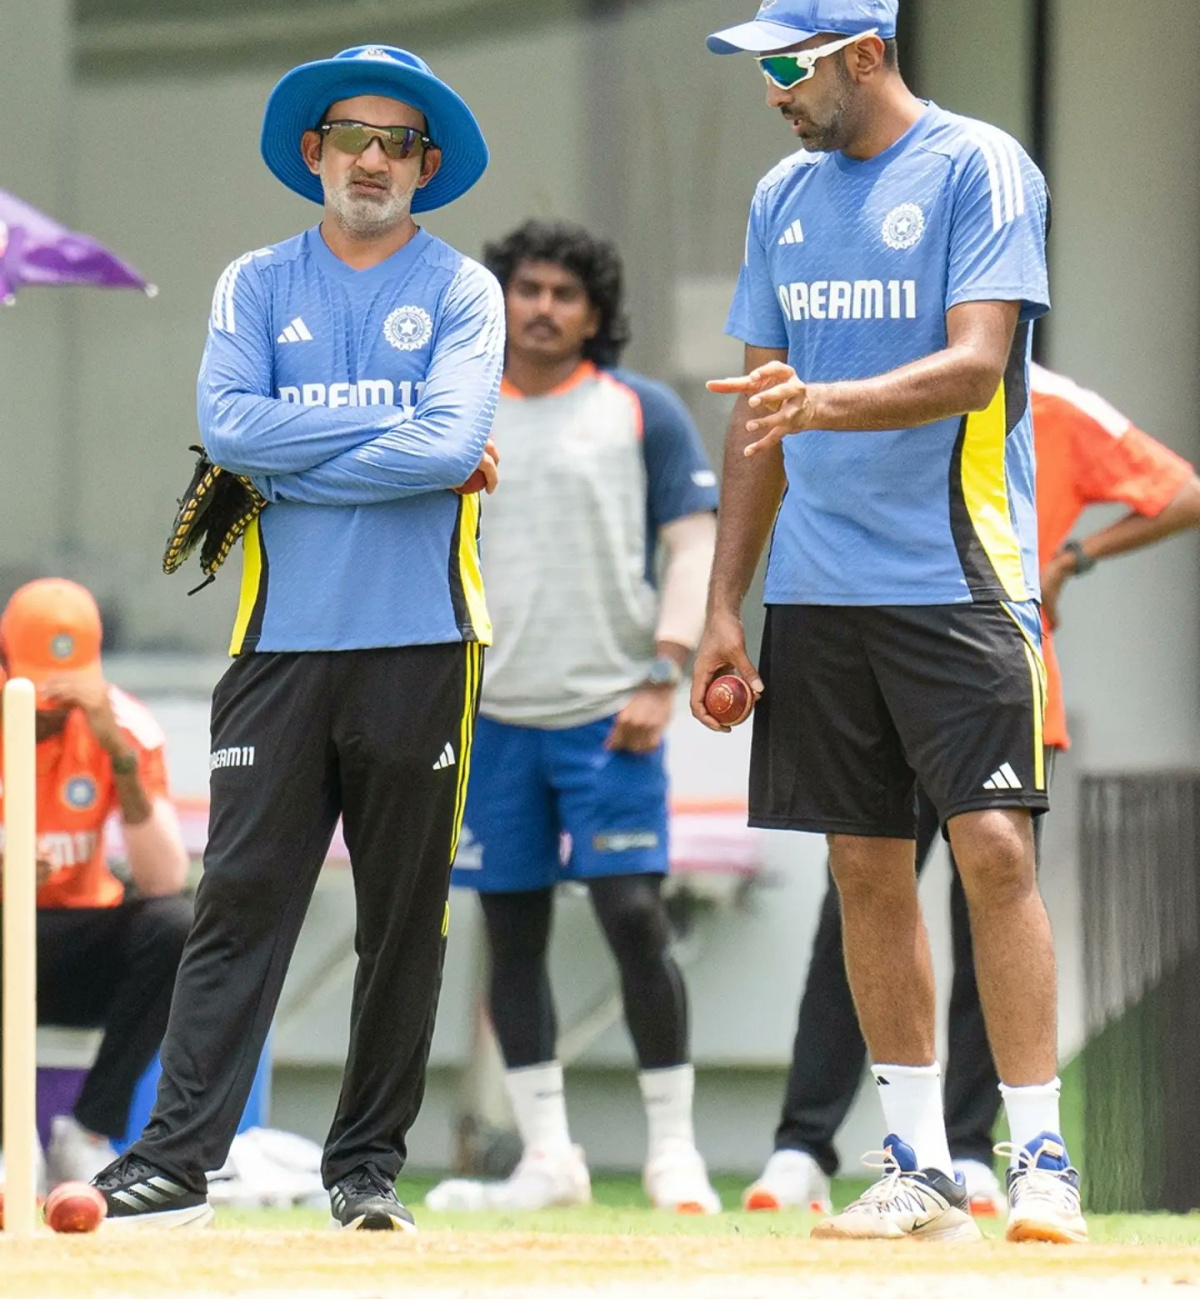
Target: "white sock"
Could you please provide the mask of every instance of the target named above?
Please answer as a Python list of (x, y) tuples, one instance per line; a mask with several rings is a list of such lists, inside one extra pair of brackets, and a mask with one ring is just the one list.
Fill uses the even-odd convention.
[[(1056, 1077), (1050, 1083), (1014, 1087), (1001, 1083), (1000, 1088), (1008, 1121), (1011, 1142), (1015, 1151), (1023, 1148), (1044, 1131), (1061, 1134), (1060, 1107), (1061, 1080)], [(1017, 1167), (1018, 1159), (1014, 1152), (1010, 1166)]]
[(693, 1108), (694, 1086), (694, 1066), (689, 1064), (639, 1072), (639, 1083), (647, 1116), (648, 1136), (648, 1161), (654, 1158), (665, 1146), (682, 1143), (694, 1146)]
[(569, 1149), (571, 1144), (566, 1113), (562, 1064), (556, 1060), (547, 1063), (505, 1071), (505, 1081), (524, 1149), (553, 1152)]
[(922, 1067), (881, 1064), (872, 1066), (888, 1131), (896, 1135), (914, 1149), (919, 1169), (933, 1168), (953, 1177), (952, 1163), (946, 1134), (942, 1099), (940, 1065), (934, 1064)]

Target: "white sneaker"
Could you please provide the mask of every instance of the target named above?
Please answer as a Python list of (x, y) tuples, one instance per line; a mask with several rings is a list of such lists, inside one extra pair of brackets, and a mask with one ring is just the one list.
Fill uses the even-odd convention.
[(721, 1201), (709, 1180), (705, 1163), (695, 1146), (681, 1143), (673, 1143), (648, 1160), (643, 1173), (643, 1187), (654, 1208), (678, 1213), (699, 1214), (715, 1214), (721, 1212)]
[(426, 1207), (436, 1212), (498, 1210), (529, 1211), (591, 1203), (590, 1177), (581, 1147), (573, 1146), (561, 1152), (528, 1151), (508, 1179), (491, 1183), (469, 1179), (449, 1179), (434, 1187), (425, 1198)]
[(953, 1172), (965, 1186), (971, 1215), (981, 1218), (996, 1218), (1002, 1216), (1006, 1208), (1006, 1197), (991, 1166), (978, 1160), (963, 1159), (953, 1161)]
[(881, 1164), (872, 1156), (863, 1157), (865, 1166), (884, 1168), (884, 1176), (842, 1212), (820, 1221), (810, 1234), (817, 1239), (888, 1239), (911, 1238), (935, 1241), (979, 1241), (983, 1235), (968, 1211), (966, 1191), (946, 1174), (936, 1169), (919, 1170), (913, 1149), (891, 1134), (885, 1138)]
[(1088, 1228), (1081, 1212), (1078, 1172), (1070, 1166), (1064, 1143), (1057, 1133), (1043, 1132), (1024, 1147), (1015, 1150), (1007, 1144), (996, 1147), (996, 1153), (1017, 1158), (1017, 1166), (1008, 1170), (1007, 1183), (1009, 1216), (1006, 1239), (1013, 1242), (1036, 1241), (1061, 1244), (1084, 1243), (1088, 1240)]
[[(320, 1172), (321, 1148), (314, 1143), (287, 1133), (275, 1133), (261, 1128), (254, 1128), (235, 1136), (222, 1169), (208, 1174), (208, 1198), (211, 1205), (227, 1205), (239, 1208), (290, 1208), (297, 1205), (314, 1206), (323, 1205), (327, 1196)], [(290, 1160), (286, 1163), (276, 1155), (281, 1149)], [(299, 1159), (290, 1158), (294, 1149)]]
[(773, 1152), (759, 1178), (743, 1194), (743, 1208), (748, 1211), (777, 1211), (785, 1209), (800, 1209), (823, 1214), (832, 1213), (829, 1180), (814, 1157), (806, 1151), (784, 1149)]
[(109, 1139), (86, 1129), (71, 1115), (60, 1115), (52, 1118), (50, 1138), (46, 1154), (47, 1173), (50, 1187), (69, 1181), (89, 1182), (118, 1158), (117, 1153)]

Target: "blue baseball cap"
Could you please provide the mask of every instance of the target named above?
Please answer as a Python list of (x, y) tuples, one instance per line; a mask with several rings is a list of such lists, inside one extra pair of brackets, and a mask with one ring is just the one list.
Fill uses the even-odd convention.
[(849, 36), (875, 29), (883, 40), (895, 38), (899, 0), (763, 0), (754, 20), (712, 34), (707, 39), (707, 48), (718, 55), (745, 52), (760, 53), (787, 48), (824, 33)]
[(324, 203), (322, 180), (308, 170), (299, 149), (303, 131), (316, 127), (331, 104), (349, 98), (370, 94), (395, 99), (420, 110), (426, 118), (427, 133), (442, 151), (442, 165), (428, 184), (414, 192), (411, 209), (414, 213), (443, 207), (467, 191), (481, 177), (489, 162), (489, 151), (475, 116), (457, 93), (435, 76), (428, 64), (414, 54), (396, 47), (374, 45), (349, 48), (328, 59), (303, 64), (288, 72), (272, 90), (266, 105), (259, 148), (269, 169), (288, 188), (313, 202)]

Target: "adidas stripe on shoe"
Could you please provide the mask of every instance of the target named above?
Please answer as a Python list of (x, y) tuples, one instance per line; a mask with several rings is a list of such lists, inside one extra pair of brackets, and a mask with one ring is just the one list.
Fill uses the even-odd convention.
[(393, 1183), (370, 1167), (364, 1166), (341, 1178), (330, 1191), (331, 1226), (349, 1230), (380, 1230), (416, 1233), (417, 1228), (411, 1212), (397, 1198)]
[(193, 1191), (149, 1162), (136, 1156), (125, 1155), (100, 1172), (91, 1182), (106, 1199), (107, 1213), (102, 1225), (105, 1231), (139, 1228), (175, 1228), (208, 1226), (215, 1216), (205, 1194)]

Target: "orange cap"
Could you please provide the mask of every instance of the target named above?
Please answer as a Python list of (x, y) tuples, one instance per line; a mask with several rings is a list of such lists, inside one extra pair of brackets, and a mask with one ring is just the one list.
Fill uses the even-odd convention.
[(10, 678), (27, 678), (39, 687), (59, 678), (101, 677), (100, 653), (102, 632), (99, 610), (93, 597), (83, 586), (65, 579), (49, 578), (27, 583), (14, 593), (0, 618), (0, 638)]

